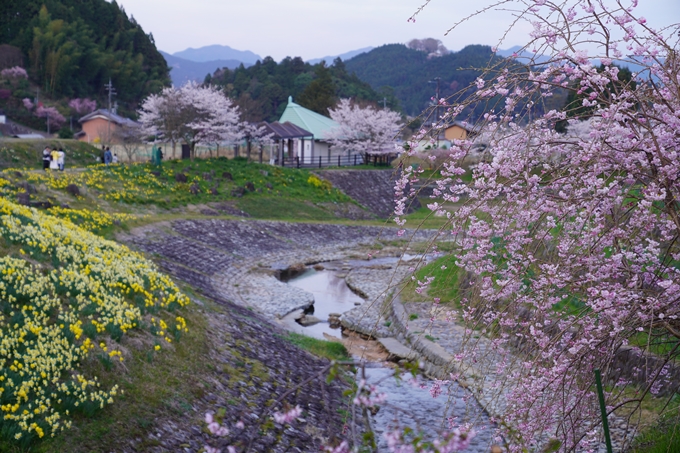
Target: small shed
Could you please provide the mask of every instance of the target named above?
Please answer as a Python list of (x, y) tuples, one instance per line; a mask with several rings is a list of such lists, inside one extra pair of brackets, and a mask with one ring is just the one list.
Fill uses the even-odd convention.
[[(274, 161), (279, 164), (283, 162), (284, 154), (284, 143), (286, 143), (289, 154), (289, 158), (300, 157), (304, 163), (305, 140), (314, 141), (314, 134), (290, 122), (277, 122), (269, 123), (265, 122), (260, 125), (265, 128), (265, 135), (269, 135), (276, 144), (277, 157), (270, 156), (270, 162)], [(293, 146), (296, 140), (300, 142), (300, 147)], [(300, 150), (300, 156), (296, 155), (296, 150)]]

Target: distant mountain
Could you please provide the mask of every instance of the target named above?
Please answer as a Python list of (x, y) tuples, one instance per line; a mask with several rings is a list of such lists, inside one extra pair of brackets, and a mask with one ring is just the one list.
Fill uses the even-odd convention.
[(354, 73), (363, 81), (367, 82), (373, 89), (383, 92), (392, 92), (399, 100), (404, 111), (410, 115), (418, 115), (432, 103), (431, 99), (436, 93), (436, 83), (432, 83), (438, 76), (440, 79), (440, 97), (447, 97), (466, 87), (480, 75), (480, 71), (473, 69), (485, 67), (492, 61), (499, 58), (493, 54), (489, 46), (475, 45), (468, 46), (458, 52), (454, 52), (435, 58), (429, 58), (427, 53), (409, 48), (402, 44), (390, 44), (379, 47), (350, 59), (345, 62), (347, 72)]
[(322, 58), (319, 58), (308, 60), (308, 64), (315, 65), (325, 60), (327, 66), (330, 66), (336, 58), (340, 58), (344, 61), (348, 60), (360, 54), (368, 52), (374, 49), (374, 47), (367, 47), (347, 52), (339, 55), (333, 56), (326, 56)]
[(505, 50), (500, 49), (496, 51), (496, 55), (506, 58), (510, 58), (514, 59), (520, 63), (525, 64), (533, 63), (536, 64), (540, 64), (545, 62), (549, 60), (549, 57), (542, 55), (537, 56), (533, 53), (526, 51), (522, 51), (522, 46), (514, 46)]
[(195, 62), (208, 62), (220, 60), (236, 60), (245, 64), (253, 64), (257, 61), (263, 58), (250, 51), (242, 51), (234, 49), (228, 46), (218, 45), (209, 45), (197, 49), (191, 48), (179, 52), (175, 52), (172, 56)]
[[(522, 46), (516, 46), (503, 50), (501, 49), (497, 50), (496, 55), (506, 58), (512, 58), (523, 64), (528, 64), (533, 56), (534, 59), (534, 63), (540, 64), (549, 60), (548, 56), (541, 55), (536, 57), (533, 53), (526, 51), (522, 51)], [(614, 60), (615, 64), (621, 67), (626, 67), (633, 72), (638, 72), (647, 69), (643, 65), (636, 63), (634, 56), (630, 56), (625, 60)], [(591, 59), (592, 65), (599, 66), (602, 62), (598, 59)]]
[[(216, 60), (204, 62), (199, 62), (187, 60), (161, 51), (160, 53), (165, 59), (170, 70), (170, 74), (173, 85), (180, 86), (189, 81), (203, 82), (207, 74), (213, 74), (216, 70), (224, 68), (235, 69), (243, 62), (234, 59), (224, 60)], [(243, 63), (246, 67), (251, 65)]]

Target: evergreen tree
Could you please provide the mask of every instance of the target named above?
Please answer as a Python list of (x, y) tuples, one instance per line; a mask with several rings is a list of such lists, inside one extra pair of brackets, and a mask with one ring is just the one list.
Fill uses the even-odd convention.
[[(326, 89), (326, 96), (331, 97), (333, 102), (325, 101), (323, 112), (334, 105), (336, 98), (349, 98), (375, 105), (382, 101), (384, 95), (378, 93), (354, 74), (348, 74), (342, 61), (337, 59), (331, 67), (319, 68), (320, 64), (313, 66), (304, 62), (300, 57), (287, 57), (278, 64), (270, 56), (250, 67), (231, 70), (227, 68), (220, 69), (204, 80), (208, 83), (222, 87), (223, 91), (240, 107), (243, 114), (250, 121), (256, 122), (264, 120), (275, 121), (279, 119), (287, 103), (287, 97), (291, 96), (303, 105), (309, 105), (302, 94), (318, 79)], [(395, 110), (400, 110), (399, 103), (392, 93), (387, 93), (388, 106)]]
[(326, 66), (323, 60), (316, 68), (315, 74), (316, 76), (300, 95), (298, 98), (298, 103), (303, 106), (325, 116), (329, 115), (329, 109), (335, 106), (337, 99), (335, 86), (332, 79), (330, 70)]
[(150, 93), (157, 92), (170, 83), (168, 67), (164, 59), (157, 50), (151, 36), (146, 34), (134, 19), (129, 19), (124, 10), (114, 1), (110, 3), (104, 0), (7, 0), (0, 3), (0, 41), (19, 47), (24, 55), (30, 77), (44, 91), (55, 97), (96, 97), (103, 98), (106, 94), (103, 86), (111, 79), (118, 92), (117, 99), (123, 106), (134, 110), (136, 102)]

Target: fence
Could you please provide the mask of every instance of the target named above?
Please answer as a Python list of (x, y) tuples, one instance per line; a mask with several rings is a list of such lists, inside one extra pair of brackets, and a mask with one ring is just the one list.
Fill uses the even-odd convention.
[[(195, 152), (195, 158), (223, 157), (232, 158), (237, 156), (248, 157), (250, 161), (295, 168), (307, 168), (348, 167), (361, 165), (384, 166), (389, 166), (397, 155), (377, 155), (359, 154), (323, 156), (305, 156), (304, 160), (297, 156), (293, 157), (285, 156), (281, 162), (275, 158), (277, 151), (275, 146), (252, 147), (250, 154), (245, 147), (231, 146), (209, 147), (197, 146)], [(150, 162), (153, 146), (162, 146), (165, 160), (178, 159), (182, 157), (182, 145), (177, 143), (174, 152), (170, 143), (157, 143), (156, 145), (150, 144), (138, 144), (131, 153), (130, 147), (126, 150), (123, 145), (111, 145), (111, 151), (117, 155), (120, 162)]]
[[(353, 154), (348, 156), (336, 155), (338, 156), (321, 156), (306, 158), (302, 161), (298, 156), (291, 158), (284, 158), (280, 165), (285, 167), (304, 168), (344, 167), (363, 165), (384, 166), (389, 166), (395, 156), (377, 156), (358, 154)], [(274, 164), (279, 164), (275, 160)]]
[[(178, 159), (182, 158), (182, 144), (177, 142), (173, 153), (172, 143), (158, 143), (154, 144), (140, 144), (126, 150), (124, 145), (119, 145), (115, 144), (110, 146), (112, 153), (117, 154), (120, 162), (132, 163), (149, 162), (151, 159), (151, 153), (154, 146), (161, 146), (162, 148), (165, 160)], [(234, 146), (206, 147), (208, 146), (196, 146), (195, 154), (197, 158), (224, 157), (232, 158), (237, 156), (247, 157), (247, 151), (242, 146), (237, 152)], [(251, 160), (259, 161), (259, 149), (252, 148), (251, 156)]]

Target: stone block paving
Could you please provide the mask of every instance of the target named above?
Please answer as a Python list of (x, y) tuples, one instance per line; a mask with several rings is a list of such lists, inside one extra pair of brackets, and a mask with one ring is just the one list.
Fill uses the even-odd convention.
[[(224, 313), (210, 313), (208, 332), (212, 345), (208, 351), (198, 351), (211, 365), (211, 375), (197, 376), (195, 398), (191, 403), (191, 412), (174, 419), (156, 420), (147, 438), (131, 438), (126, 445), (121, 445), (118, 451), (128, 453), (143, 451), (152, 453), (173, 452), (200, 453), (207, 444), (227, 451), (227, 445), (236, 446), (236, 451), (261, 452), (318, 452), (325, 442), (343, 431), (343, 425), (347, 422), (342, 414), (347, 405), (342, 393), (348, 386), (337, 380), (328, 385), (324, 379), (315, 377), (328, 363), (311, 355), (281, 338), (286, 334), (256, 314), (222, 299), (213, 299), (225, 308)], [(204, 413), (216, 411), (220, 408), (227, 408), (223, 424), (231, 430), (227, 437), (219, 438), (207, 434), (203, 420)], [(271, 414), (298, 405), (304, 410), (304, 417), (288, 426), (279, 425), (271, 420)], [(235, 427), (239, 421), (246, 425), (241, 429)], [(290, 390), (294, 390), (280, 401), (277, 400)]]
[[(149, 229), (123, 239), (146, 252), (156, 255), (161, 266), (172, 275), (193, 285), (207, 294), (215, 293), (223, 298), (244, 306), (250, 307), (271, 318), (278, 318), (300, 308), (308, 307), (313, 299), (310, 293), (289, 287), (264, 271), (272, 269), (285, 269), (295, 264), (342, 260), (353, 254), (358, 246), (370, 246), (379, 237), (390, 239), (397, 239), (396, 229), (367, 226), (292, 223), (268, 221), (214, 220), (179, 220), (166, 225), (164, 229)], [(417, 240), (425, 241), (436, 235), (436, 231), (423, 231), (415, 233)], [(366, 290), (374, 294), (378, 291)]]
[(171, 260), (180, 263), (184, 266), (196, 271), (206, 274), (212, 274), (232, 264), (235, 260), (235, 256), (210, 248), (195, 240), (187, 240), (187, 238), (167, 234), (152, 241), (136, 241), (135, 244), (145, 252), (162, 256), (166, 260)]
[(283, 250), (290, 250), (295, 246), (291, 243), (283, 240), (261, 222), (245, 221), (229, 221), (217, 220), (203, 220), (199, 221), (185, 220), (173, 222), (173, 229), (182, 236), (193, 239), (225, 252), (245, 257), (256, 256), (264, 251), (268, 253)]
[(410, 272), (408, 263), (400, 262), (393, 266), (363, 267), (358, 267), (351, 270), (346, 277), (346, 282), (351, 289), (366, 298), (365, 303), (343, 314), (341, 322), (345, 329), (378, 338), (384, 338), (392, 335), (389, 326), (389, 309), (386, 305), (387, 297)]
[[(393, 213), (395, 206), (395, 199), (394, 190), (396, 174), (394, 169), (388, 170), (363, 170), (359, 171), (347, 170), (337, 170), (315, 171), (319, 176), (329, 181), (335, 187), (339, 189), (381, 218), (389, 218)], [(416, 199), (411, 206), (409, 212), (418, 209), (420, 205)]]

